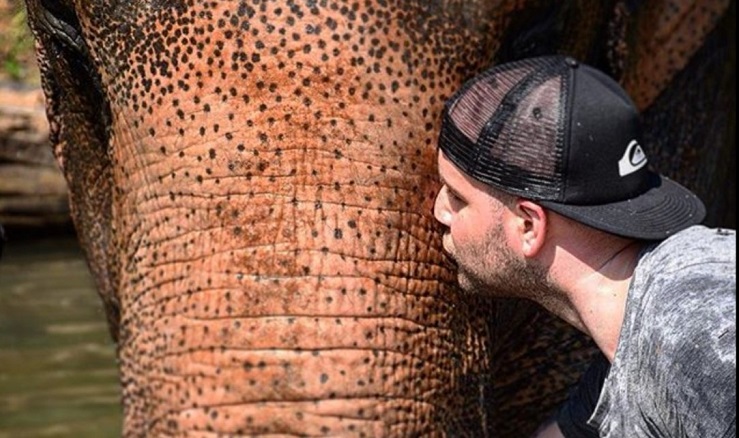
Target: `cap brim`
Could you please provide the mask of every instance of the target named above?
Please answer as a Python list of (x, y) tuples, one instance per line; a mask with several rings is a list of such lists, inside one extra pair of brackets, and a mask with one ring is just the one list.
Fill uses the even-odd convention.
[(701, 223), (705, 218), (706, 210), (701, 200), (694, 194), (682, 186), (666, 177), (652, 174), (653, 183), (651, 188), (640, 196), (624, 201), (609, 204), (593, 205), (570, 205), (540, 200), (541, 205), (564, 216), (603, 231), (625, 237), (648, 240), (661, 240), (687, 227)]

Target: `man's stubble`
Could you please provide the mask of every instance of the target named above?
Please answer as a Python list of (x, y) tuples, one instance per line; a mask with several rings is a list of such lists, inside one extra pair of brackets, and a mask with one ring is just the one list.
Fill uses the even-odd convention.
[(502, 225), (498, 224), (487, 232), (482, 242), (459, 248), (453, 256), (458, 266), (458, 281), (462, 289), (469, 293), (483, 296), (499, 298), (525, 298), (540, 301), (536, 298), (548, 294), (559, 293), (558, 289), (549, 281), (546, 269), (532, 261), (522, 260), (504, 243), (505, 239)]

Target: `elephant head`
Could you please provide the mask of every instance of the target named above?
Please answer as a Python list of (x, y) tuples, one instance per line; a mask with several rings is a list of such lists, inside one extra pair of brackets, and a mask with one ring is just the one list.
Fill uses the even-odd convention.
[[(656, 2), (637, 7), (626, 1), (605, 1), (590, 9), (581, 2), (502, 1), (340, 0), (134, 0), (126, 3), (91, 0), (27, 0), (30, 23), (36, 37), (55, 155), (69, 183), (72, 214), (106, 309), (112, 335), (117, 343), (123, 393), (124, 435), (421, 436), (521, 436), (531, 431), (564, 396), (593, 352), (581, 336), (526, 303), (465, 295), (456, 289), (454, 267), (445, 259), (431, 209), (438, 185), (435, 162), (439, 116), (445, 100), (464, 80), (491, 63), (537, 53), (567, 52), (602, 66), (630, 85), (656, 134), (693, 116), (666, 112), (667, 106), (686, 101), (682, 86), (706, 77), (727, 79), (733, 68), (720, 66), (714, 58), (722, 49), (728, 3)], [(677, 178), (710, 186), (722, 149), (683, 141), (694, 132), (671, 136), (662, 163), (676, 163), (673, 173), (688, 174), (684, 159), (706, 164), (691, 177)], [(702, 129), (718, 144), (728, 143), (725, 119)], [(707, 117), (726, 116), (724, 107), (706, 99), (700, 109)], [(691, 156), (694, 150), (707, 150), (705, 159)]]

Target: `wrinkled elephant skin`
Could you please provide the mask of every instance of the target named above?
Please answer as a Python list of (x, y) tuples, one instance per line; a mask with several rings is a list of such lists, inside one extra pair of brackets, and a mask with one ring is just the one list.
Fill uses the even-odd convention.
[[(321, 0), (161, 1), (27, 0), (30, 22), (36, 36), (55, 154), (69, 182), (72, 213), (118, 344), (126, 436), (524, 436), (552, 410), (588, 362), (593, 348), (571, 329), (522, 302), (499, 302), (458, 292), (453, 268), (445, 259), (431, 209), (437, 187), (435, 143), (442, 103), (464, 80), (493, 61), (558, 50), (589, 59), (623, 78), (653, 117), (666, 113), (660, 101), (683, 102), (671, 83), (690, 80), (695, 69), (722, 79), (732, 68), (697, 62), (708, 41), (718, 41), (729, 2), (703, 2), (703, 10), (674, 8), (660, 2), (631, 11), (619, 1), (590, 8), (576, 4), (548, 5), (536, 2), (370, 0), (362, 2)], [(678, 30), (675, 37), (646, 32), (641, 24), (648, 18)], [(726, 124), (709, 127), (713, 138), (726, 143)], [(723, 107), (714, 102), (702, 109), (710, 116), (723, 115)], [(672, 161), (679, 178), (684, 161)], [(637, 71), (647, 61), (654, 74)], [(696, 26), (683, 29), (687, 15)], [(561, 26), (577, 19), (582, 26)]]

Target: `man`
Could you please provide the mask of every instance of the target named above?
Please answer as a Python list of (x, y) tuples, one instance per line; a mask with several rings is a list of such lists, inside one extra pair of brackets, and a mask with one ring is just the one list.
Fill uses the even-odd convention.
[(446, 228), (444, 247), (457, 264), (459, 284), (468, 292), (531, 299), (592, 337), (605, 357), (594, 364), (554, 420), (537, 431), (537, 437), (734, 437), (736, 433), (736, 232), (700, 227), (706, 208), (696, 196), (678, 184), (647, 169), (647, 158), (640, 144), (639, 116), (632, 102), (617, 83), (599, 71), (566, 57), (552, 56), (499, 65), (468, 82), (446, 105), (439, 143), (439, 170), (443, 185), (435, 204), (435, 216)]

